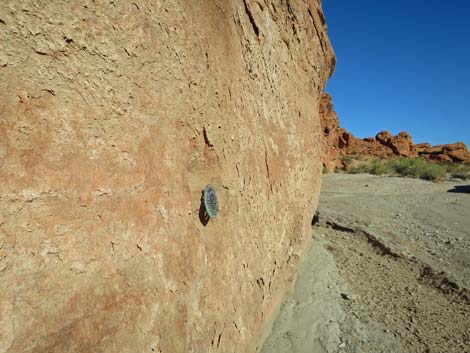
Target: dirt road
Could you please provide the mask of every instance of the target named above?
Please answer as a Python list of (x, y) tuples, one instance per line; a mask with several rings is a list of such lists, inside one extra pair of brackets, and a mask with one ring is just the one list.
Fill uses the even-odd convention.
[(435, 183), (412, 179), (358, 175), (331, 174), (324, 177), (319, 213), (313, 228), (312, 245), (300, 269), (294, 292), (284, 304), (263, 349), (262, 353), (398, 352), (461, 353), (470, 351), (470, 189), (469, 182), (453, 182)]

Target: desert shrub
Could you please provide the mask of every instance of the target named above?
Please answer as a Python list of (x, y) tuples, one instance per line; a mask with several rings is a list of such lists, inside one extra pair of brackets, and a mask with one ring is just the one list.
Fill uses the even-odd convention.
[(419, 178), (427, 180), (436, 180), (439, 178), (444, 178), (446, 173), (446, 167), (435, 163), (431, 163), (421, 158), (414, 158), (410, 159), (399, 157), (388, 161), (387, 162), (394, 173), (401, 176), (405, 176)]
[(362, 165), (360, 166), (352, 167), (347, 170), (348, 173), (353, 174), (368, 173), (368, 170), (364, 167), (366, 167), (366, 165)]
[(379, 160), (375, 160), (370, 163), (369, 171), (368, 171), (370, 174), (377, 175), (389, 174), (391, 171), (390, 167), (385, 163)]
[(458, 172), (454, 173), (451, 173), (451, 177), (454, 178), (456, 178), (464, 180), (470, 180), (470, 172)]
[(392, 170), (396, 173), (400, 175), (409, 176), (415, 176), (416, 172), (416, 167), (412, 165), (411, 160), (406, 158), (398, 157), (387, 161), (387, 163)]
[(354, 159), (353, 156), (346, 155), (342, 155), (341, 157), (340, 155), (340, 159), (343, 163), (343, 164), (347, 165), (351, 164), (351, 163), (353, 160)]
[(464, 164), (448, 162), (443, 162), (443, 163), (446, 167), (446, 171), (450, 174), (452, 178), (457, 178), (465, 180), (470, 180), (470, 165), (468, 164)]
[(435, 181), (442, 180), (445, 178), (447, 171), (447, 167), (443, 164), (432, 162), (427, 161), (421, 158), (414, 158), (408, 159), (401, 157), (395, 158), (387, 162), (390, 166), (394, 173), (401, 176), (405, 176), (419, 178), (425, 180), (431, 180)]
[[(367, 173), (377, 175), (389, 174), (407, 177), (419, 178), (425, 180), (429, 180), (436, 181), (443, 180), (448, 172), (449, 166), (441, 163), (430, 162), (420, 158), (415, 158), (409, 159), (401, 157), (383, 161), (379, 160), (374, 160), (368, 164), (363, 165), (350, 169), (349, 172), (354, 174), (361, 173)], [(458, 168), (453, 166), (452, 168)]]
[(363, 173), (367, 173), (375, 175), (381, 175), (385, 174), (390, 173), (390, 171), (389, 167), (380, 160), (373, 160), (373, 161), (367, 164), (363, 164), (359, 166), (353, 167), (349, 169), (348, 168), (348, 173), (355, 174)]
[(423, 180), (440, 181), (444, 180), (446, 176), (446, 169), (441, 166), (442, 165), (436, 164), (428, 164), (428, 166), (424, 168), (419, 170), (418, 177)]

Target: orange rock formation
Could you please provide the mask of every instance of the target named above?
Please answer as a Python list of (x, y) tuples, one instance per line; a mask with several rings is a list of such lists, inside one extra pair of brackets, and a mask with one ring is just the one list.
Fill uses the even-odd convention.
[(377, 134), (375, 138), (370, 137), (362, 139), (357, 138), (351, 133), (340, 127), (339, 119), (334, 109), (331, 96), (327, 93), (323, 93), (319, 108), (322, 129), (323, 159), (324, 166), (328, 171), (332, 171), (336, 168), (345, 168), (342, 156), (348, 156), (357, 155), (381, 158), (390, 158), (396, 156), (400, 156), (408, 158), (412, 158), (420, 156), (430, 160), (470, 163), (470, 153), (466, 145), (460, 142), (432, 147), (429, 143), (419, 144), (414, 144), (413, 140), (410, 134), (406, 132), (401, 132), (394, 137), (389, 131), (382, 131)]

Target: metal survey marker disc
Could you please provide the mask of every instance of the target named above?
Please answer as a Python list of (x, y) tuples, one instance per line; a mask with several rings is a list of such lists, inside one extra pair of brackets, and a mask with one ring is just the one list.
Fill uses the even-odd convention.
[(219, 209), (217, 194), (215, 190), (211, 185), (207, 185), (204, 190), (204, 204), (207, 215), (211, 218), (215, 218), (217, 216)]

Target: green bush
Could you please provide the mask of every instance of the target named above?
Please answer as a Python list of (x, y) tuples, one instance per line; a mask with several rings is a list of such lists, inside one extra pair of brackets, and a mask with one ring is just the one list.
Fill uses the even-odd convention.
[(391, 172), (388, 166), (381, 161), (379, 160), (374, 160), (368, 164), (364, 164), (356, 167), (350, 168), (347, 172), (353, 174), (363, 173), (367, 173), (375, 175), (381, 175), (386, 174)]
[(370, 174), (377, 175), (390, 174), (391, 170), (389, 165), (386, 163), (381, 162), (383, 161), (377, 160), (373, 160), (370, 165), (369, 172)]
[(360, 166), (358, 167), (353, 167), (347, 170), (348, 173), (352, 174), (367, 173), (367, 171), (363, 167), (365, 166)]
[(468, 164), (463, 164), (448, 162), (444, 162), (442, 163), (446, 166), (446, 170), (448, 174), (449, 172), (453, 178), (457, 178), (465, 180), (470, 180), (470, 165)]
[(389, 174), (407, 177), (419, 178), (425, 180), (439, 181), (444, 179), (449, 170), (463, 172), (462, 170), (468, 171), (470, 179), (470, 166), (455, 165), (446, 163), (430, 162), (421, 158), (415, 158), (409, 159), (401, 157), (397, 157), (389, 160), (374, 160), (368, 164), (365, 164), (351, 169), (347, 172), (355, 174), (360, 173), (367, 173), (377, 175)]
[(441, 166), (437, 164), (431, 164), (421, 170), (419, 170), (418, 176), (419, 178), (424, 180), (439, 181), (444, 180), (446, 176), (446, 169)]
[(342, 155), (341, 157), (340, 155), (340, 160), (342, 161), (344, 165), (348, 165), (351, 164), (354, 158), (353, 157), (355, 156)]
[(454, 178), (456, 178), (464, 180), (470, 180), (470, 172), (458, 172), (454, 173), (451, 173), (451, 177)]

